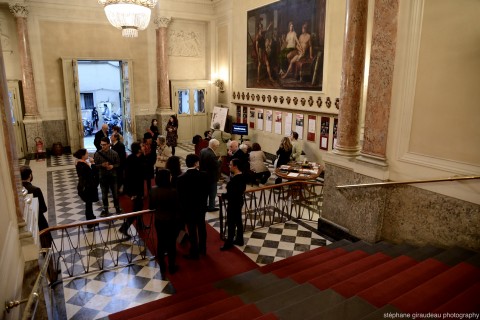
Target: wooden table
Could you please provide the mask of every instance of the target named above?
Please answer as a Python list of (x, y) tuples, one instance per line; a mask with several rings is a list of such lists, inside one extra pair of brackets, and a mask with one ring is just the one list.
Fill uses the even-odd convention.
[(275, 169), (275, 174), (279, 177), (291, 181), (300, 181), (313, 180), (320, 176), (324, 168), (320, 165), (315, 163), (310, 163), (306, 164), (294, 162), (291, 162), (287, 165), (283, 165)]

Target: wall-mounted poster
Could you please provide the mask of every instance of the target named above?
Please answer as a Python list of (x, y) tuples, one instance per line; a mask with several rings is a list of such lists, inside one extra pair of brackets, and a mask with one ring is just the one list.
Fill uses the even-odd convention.
[(320, 138), (320, 149), (324, 150), (328, 150), (329, 130), (329, 126), (330, 118), (328, 117), (321, 117), (321, 121)]
[(238, 105), (237, 104), (236, 115), (236, 123), (241, 123), (242, 117), (242, 107)]
[(312, 115), (309, 115), (308, 118), (308, 123), (307, 136), (307, 140), (310, 141), (315, 141), (316, 120), (316, 116)]
[(275, 111), (275, 133), (277, 134), (281, 134), (282, 132), (282, 111)]
[(304, 122), (304, 115), (302, 114), (296, 114), (296, 124), (295, 131), (298, 133), (300, 141), (301, 140), (303, 140)]
[(250, 108), (249, 113), (249, 127), (251, 128), (255, 128), (255, 108)]
[(247, 106), (243, 106), (242, 116), (242, 120), (241, 123), (248, 124), (248, 108)]
[(263, 116), (263, 109), (258, 109), (257, 114), (257, 129), (259, 130), (263, 130), (263, 121), (264, 123)]
[(326, 0), (281, 0), (247, 12), (247, 88), (256, 88), (318, 91), (322, 91), (323, 76)]
[(266, 110), (266, 127), (265, 131), (270, 132), (272, 132), (272, 128), (273, 114), (272, 110)]
[(334, 119), (333, 130), (333, 134), (332, 145), (332, 149), (334, 149), (337, 142), (337, 135), (338, 119), (336, 118)]
[(293, 117), (292, 113), (286, 113), (285, 116), (285, 125), (284, 134), (285, 136), (289, 136), (291, 134), (292, 130), (292, 121)]
[(220, 130), (224, 131), (225, 127), (225, 125), (228, 113), (228, 108), (224, 108), (219, 106), (214, 106), (212, 114), (211, 124), (211, 128), (213, 128), (213, 124), (217, 121), (220, 125)]

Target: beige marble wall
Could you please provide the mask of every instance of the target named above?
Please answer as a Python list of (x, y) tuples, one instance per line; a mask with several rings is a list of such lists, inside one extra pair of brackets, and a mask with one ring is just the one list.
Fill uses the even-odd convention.
[(480, 251), (480, 205), (450, 197), (419, 188), (413, 185), (406, 185), (391, 187), (375, 187), (339, 190), (335, 187), (341, 185), (380, 182), (376, 179), (357, 173), (350, 169), (328, 163), (326, 167), (322, 217), (338, 225), (347, 229), (349, 233), (359, 238), (372, 243), (383, 240), (395, 243), (407, 243), (415, 245), (432, 245), (440, 247), (458, 246)]
[(67, 131), (66, 126), (66, 122), (63, 120), (43, 120), (44, 136), (44, 142), (47, 148), (52, 148), (52, 144), (60, 142), (65, 148), (68, 144), (66, 133)]

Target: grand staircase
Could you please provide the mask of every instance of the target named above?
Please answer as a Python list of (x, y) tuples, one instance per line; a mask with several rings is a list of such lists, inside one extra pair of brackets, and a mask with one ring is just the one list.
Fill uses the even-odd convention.
[(213, 319), (217, 320), (248, 319), (310, 319), (367, 320), (405, 317), (407, 313), (418, 318), (460, 319), (457, 314), (480, 313), (480, 254), (460, 248), (441, 249), (427, 246), (418, 248), (407, 245), (394, 245), (383, 242), (372, 245), (361, 241), (352, 243), (345, 239), (332, 244), (210, 284), (194, 288), (148, 304), (136, 307), (134, 312), (113, 314), (109, 319)]

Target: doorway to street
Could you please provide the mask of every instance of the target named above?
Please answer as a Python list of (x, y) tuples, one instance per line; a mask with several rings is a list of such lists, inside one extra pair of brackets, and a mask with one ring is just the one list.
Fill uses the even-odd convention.
[(123, 121), (122, 90), (121, 61), (78, 60), (78, 74), (81, 114), (83, 129), (83, 145), (89, 152), (94, 153), (96, 149), (93, 143), (95, 133), (100, 130), (104, 123), (108, 125), (109, 135), (111, 134), (113, 126), (118, 126), (123, 133)]

